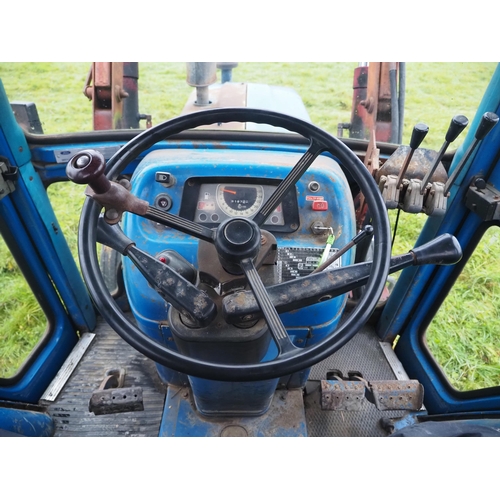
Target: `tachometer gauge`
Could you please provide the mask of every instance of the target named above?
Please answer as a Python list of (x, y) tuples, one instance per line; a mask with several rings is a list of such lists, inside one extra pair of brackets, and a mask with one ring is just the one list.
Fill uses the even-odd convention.
[(217, 188), (217, 201), (222, 211), (229, 216), (237, 216), (249, 218), (256, 214), (263, 202), (264, 198), (264, 188), (260, 185), (230, 184), (220, 184)]

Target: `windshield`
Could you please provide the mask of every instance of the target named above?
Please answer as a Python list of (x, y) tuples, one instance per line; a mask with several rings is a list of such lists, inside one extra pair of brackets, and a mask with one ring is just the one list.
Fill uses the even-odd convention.
[[(146, 128), (181, 114), (215, 106), (240, 106), (257, 107), (285, 112), (310, 121), (336, 136), (369, 139), (369, 130), (365, 123), (360, 132), (358, 121), (370, 106), (370, 84), (367, 80), (370, 67), (382, 64), (378, 81), (377, 129), (391, 128), (396, 121), (401, 132), (380, 134), (377, 141), (407, 144), (414, 125), (422, 121), (430, 126), (423, 147), (439, 149), (451, 118), (460, 113), (472, 120), (481, 97), (496, 67), (496, 63), (332, 63), (122, 63), (79, 63), (0, 63), (0, 78), (18, 119), (26, 118), (31, 125), (26, 129), (33, 133), (54, 134), (120, 128)], [(458, 147), (464, 138), (460, 136), (452, 147)], [(387, 112), (397, 108), (390, 118), (388, 125)], [(391, 96), (391, 84), (395, 93)]]

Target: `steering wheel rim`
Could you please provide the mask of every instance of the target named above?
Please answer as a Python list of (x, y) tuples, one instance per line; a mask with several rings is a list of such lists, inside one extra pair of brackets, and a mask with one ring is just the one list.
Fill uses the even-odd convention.
[(308, 368), (333, 354), (352, 338), (367, 321), (377, 304), (387, 278), (391, 253), (389, 221), (384, 203), (374, 179), (354, 153), (338, 139), (312, 124), (293, 117), (272, 111), (244, 108), (223, 108), (206, 110), (178, 117), (158, 125), (141, 133), (120, 149), (108, 162), (106, 168), (106, 177), (111, 180), (116, 179), (129, 163), (155, 144), (185, 130), (221, 122), (251, 122), (268, 124), (295, 132), (308, 139), (324, 152), (328, 152), (338, 159), (343, 168), (349, 173), (364, 194), (373, 216), (374, 242), (374, 253), (371, 273), (365, 288), (365, 292), (358, 305), (344, 323), (316, 344), (262, 363), (237, 365), (208, 362), (186, 356), (171, 349), (146, 335), (123, 314), (109, 293), (100, 270), (97, 254), (97, 223), (102, 207), (91, 198), (87, 198), (82, 209), (79, 227), (78, 247), (82, 272), (90, 294), (98, 310), (111, 327), (129, 344), (147, 357), (160, 364), (182, 373), (207, 379), (226, 381), (254, 381), (278, 378)]

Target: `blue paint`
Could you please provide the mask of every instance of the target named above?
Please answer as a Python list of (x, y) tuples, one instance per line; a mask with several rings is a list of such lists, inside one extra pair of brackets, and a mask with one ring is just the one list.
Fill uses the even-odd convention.
[(6, 225), (9, 232), (15, 235), (17, 244), (22, 254), (20, 258), (29, 263), (34, 279), (40, 288), (40, 292), (47, 303), (47, 310), (44, 311), (48, 317), (50, 328), (44, 338), (35, 349), (33, 356), (25, 363), (18, 374), (10, 379), (0, 379), (0, 399), (36, 403), (56, 374), (77, 342), (77, 336), (64, 308), (42, 263), (29, 235), (26, 231), (22, 222), (19, 218), (10, 199), (7, 197), (0, 200), (0, 216)]
[(20, 169), (21, 175), (16, 184), (16, 190), (10, 195), (18, 213), (22, 215), (23, 224), (28, 228), (29, 235), (38, 251), (44, 264), (54, 283), (77, 329), (83, 331), (94, 330), (96, 323), (94, 308), (66, 240), (51, 206), (48, 196), (31, 164), (27, 164)]
[[(254, 151), (255, 163), (248, 165), (247, 151), (240, 155), (231, 150), (217, 152), (217, 165), (213, 164), (215, 151), (197, 149), (184, 155), (175, 152), (170, 156), (156, 156), (140, 165), (133, 176), (133, 194), (152, 203), (160, 193), (167, 193), (173, 200), (172, 213), (178, 214), (182, 197), (182, 187), (189, 177), (226, 175), (228, 179), (239, 176), (279, 179), (285, 176), (290, 168), (264, 164), (268, 156)], [(326, 236), (314, 237), (309, 228), (315, 220), (330, 217), (332, 213), (338, 214), (335, 222), (342, 230), (333, 246), (341, 248), (354, 236), (352, 204), (346, 201), (345, 192), (347, 184), (339, 172), (330, 173), (310, 167), (298, 186), (299, 210), (301, 217), (301, 227), (293, 233), (275, 233), (279, 247), (304, 247), (315, 246), (319, 249), (324, 248)], [(154, 255), (166, 249), (175, 250), (197, 267), (197, 239), (133, 215), (125, 214), (123, 227), (126, 233), (139, 247)], [(143, 329), (153, 337), (158, 338), (156, 322), (167, 320), (167, 311), (163, 301), (149, 286), (146, 281), (129, 261), (124, 260), (125, 283), (132, 309)], [(328, 327), (322, 326), (333, 321), (336, 325), (345, 301), (343, 296), (324, 303), (311, 306), (299, 312), (282, 314), (284, 325), (291, 328), (308, 328), (318, 324), (318, 332), (310, 332), (319, 341), (327, 333)], [(327, 186), (329, 212), (314, 212), (309, 208), (312, 202), (306, 200), (308, 182), (314, 179)], [(154, 180), (155, 171), (168, 171), (176, 177), (176, 185), (166, 189)], [(352, 263), (354, 254), (350, 252), (341, 258), (343, 266)], [(263, 164), (256, 164), (260, 154)]]
[(2, 436), (2, 431), (25, 437), (49, 437), (53, 436), (55, 429), (54, 423), (50, 416), (39, 412), (9, 408), (0, 408), (0, 436)]
[[(432, 319), (432, 312), (440, 306), (446, 297), (442, 290), (448, 288), (454, 267), (442, 266), (425, 266), (418, 268), (409, 268), (403, 271), (389, 300), (377, 327), (382, 337), (391, 339), (396, 335), (401, 335), (396, 348), (396, 352), (410, 377), (418, 379), (425, 387), (425, 405), (430, 413), (451, 413), (477, 410), (482, 411), (500, 409), (500, 396), (490, 394), (486, 391), (462, 393), (450, 386), (442, 372), (436, 365), (426, 347), (424, 342), (425, 330)], [(486, 169), (493, 164), (500, 153), (500, 127), (496, 126), (481, 143), (459, 177), (460, 185), (455, 184), (452, 189), (446, 214), (441, 218), (429, 218), (420, 235), (416, 245), (423, 244), (438, 235), (448, 232), (456, 236), (463, 248), (470, 246), (475, 234), (486, 229), (487, 225), (465, 207), (464, 198), (473, 176), (487, 174)], [(500, 112), (500, 67), (497, 67), (468, 133), (464, 143), (455, 156), (451, 169), (455, 168), (462, 154), (466, 151), (473, 140), (476, 129), (483, 114), (488, 111)], [(498, 189), (500, 185), (500, 166), (496, 164), (489, 182)]]
[[(268, 153), (255, 145), (233, 148), (233, 144), (219, 144), (217, 149), (209, 148), (156, 150), (144, 158), (135, 171), (132, 180), (132, 193), (151, 204), (160, 195), (168, 195), (172, 201), (171, 213), (180, 214), (183, 186), (188, 185), (190, 178), (206, 178), (209, 183), (212, 177), (224, 177), (225, 182), (231, 182), (231, 178), (266, 179), (283, 179), (306, 149), (296, 152), (297, 146), (287, 149), (282, 146), (278, 152), (274, 152), (271, 164)], [(350, 192), (347, 182), (339, 166), (331, 159), (323, 157), (310, 167), (296, 186), (301, 225), (293, 232), (274, 232), (279, 247), (316, 247), (320, 253), (326, 244), (326, 235), (314, 236), (310, 229), (314, 221), (325, 220), (324, 224), (336, 228), (335, 248), (342, 248), (355, 234), (353, 205), (346, 193)], [(265, 412), (274, 394), (278, 380), (241, 384), (214, 382), (181, 375), (163, 366), (157, 366), (159, 375), (167, 383), (190, 383), (198, 410), (205, 414), (260, 414)], [(142, 331), (152, 338), (164, 343), (173, 349), (177, 350), (168, 327), (168, 308), (128, 259), (124, 259), (124, 279), (131, 309)], [(313, 344), (322, 340), (336, 328), (346, 301), (346, 297), (338, 297), (328, 301), (280, 315), (293, 343), (300, 347)], [(140, 248), (153, 255), (165, 250), (175, 250), (196, 267), (198, 263), (198, 239), (130, 214), (125, 215), (123, 225), (124, 231)], [(311, 207), (315, 195), (307, 186), (314, 180), (322, 186), (320, 193), (328, 203), (328, 212), (314, 212)], [(156, 172), (169, 172), (175, 179), (174, 184), (167, 187), (155, 180)], [(276, 358), (276, 345), (272, 342), (263, 361)], [(342, 257), (342, 265), (352, 264), (354, 253), (349, 252)], [(300, 383), (305, 383), (305, 374)]]
[[(255, 437), (307, 437), (307, 428), (304, 407), (296, 404), (290, 405), (289, 398), (296, 402), (302, 398), (302, 393), (301, 389), (294, 391), (276, 391), (272, 404), (271, 410), (259, 417), (236, 417), (216, 418), (205, 417), (195, 410), (189, 389), (182, 387), (169, 386), (158, 437), (217, 437), (222, 436), (230, 429), (242, 432), (236, 435)], [(291, 416), (287, 419), (277, 418), (277, 415), (282, 415), (286, 413)]]
[(17, 123), (14, 116), (1, 79), (0, 80), (0, 154), (8, 158), (12, 165), (23, 165), (30, 160), (30, 151), (24, 133)]

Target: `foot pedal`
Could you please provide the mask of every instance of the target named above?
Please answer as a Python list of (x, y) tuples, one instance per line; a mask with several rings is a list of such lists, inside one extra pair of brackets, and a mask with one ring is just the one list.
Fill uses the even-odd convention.
[(324, 410), (332, 410), (357, 411), (361, 409), (365, 400), (365, 387), (364, 382), (344, 380), (321, 380), (321, 408)]
[(390, 381), (375, 381), (369, 382), (370, 390), (367, 394), (367, 399), (375, 405), (380, 411), (399, 410), (411, 410), (415, 411), (420, 410), (423, 404), (424, 388), (417, 380), (410, 380), (404, 381), (392, 380)]
[(423, 386), (417, 380), (406, 380), (366, 381), (359, 372), (350, 372), (346, 379), (339, 371), (335, 370), (327, 374), (328, 380), (321, 380), (321, 409), (326, 410), (332, 410), (357, 411), (363, 408), (365, 400), (373, 404), (381, 411), (413, 410), (417, 411), (422, 408), (424, 392)]
[(104, 379), (97, 390), (93, 392), (89, 404), (89, 411), (96, 415), (100, 415), (144, 410), (142, 387), (131, 387), (127, 388), (123, 387), (125, 376), (125, 369), (114, 369), (107, 371)]

